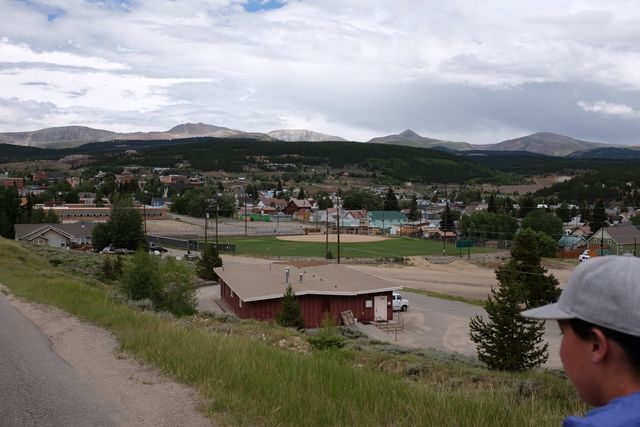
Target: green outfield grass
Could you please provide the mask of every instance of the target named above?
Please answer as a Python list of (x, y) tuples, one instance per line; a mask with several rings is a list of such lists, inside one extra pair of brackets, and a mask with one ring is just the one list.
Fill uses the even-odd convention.
[[(442, 242), (401, 237), (373, 242), (359, 243), (340, 243), (340, 258), (386, 258), (412, 256), (425, 256), (442, 255)], [(236, 254), (266, 257), (281, 256), (288, 257), (292, 256), (309, 257), (324, 257), (325, 251), (325, 243), (313, 242), (299, 242), (280, 240), (273, 236), (263, 237), (231, 238), (222, 240), (220, 242), (236, 244)], [(454, 244), (446, 244), (446, 255), (460, 255)], [(485, 248), (471, 248), (471, 253), (484, 253), (497, 251), (495, 249)], [(337, 254), (337, 244), (329, 242), (329, 249), (335, 258)], [(466, 248), (462, 253), (463, 258), (467, 256)]]

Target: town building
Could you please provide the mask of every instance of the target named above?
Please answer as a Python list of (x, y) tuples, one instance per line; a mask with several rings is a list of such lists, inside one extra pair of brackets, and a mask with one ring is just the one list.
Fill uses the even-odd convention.
[(92, 233), (95, 223), (91, 222), (78, 222), (66, 224), (15, 224), (15, 240), (24, 241), (40, 245), (46, 245), (61, 248), (71, 248), (75, 246), (84, 246), (92, 244)]
[(221, 299), (235, 313), (242, 318), (250, 318), (263, 321), (273, 321), (281, 309), (281, 300), (289, 283), (296, 295), (296, 299), (300, 305), (305, 326), (312, 328), (320, 326), (326, 314), (330, 315), (337, 324), (342, 324), (342, 313), (348, 310), (360, 321), (391, 320), (393, 316), (392, 299), (392, 291), (400, 288), (382, 279), (336, 264), (310, 266), (299, 268), (291, 265), (275, 264), (223, 267), (214, 269), (219, 277)]
[(609, 255), (638, 254), (637, 248), (640, 244), (640, 230), (630, 223), (623, 223), (612, 226), (605, 227), (595, 232), (588, 240), (588, 248), (600, 255)]

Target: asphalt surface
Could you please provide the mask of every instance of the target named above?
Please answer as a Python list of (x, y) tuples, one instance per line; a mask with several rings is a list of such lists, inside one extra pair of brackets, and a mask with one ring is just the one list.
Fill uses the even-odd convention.
[[(486, 318), (486, 313), (482, 307), (460, 302), (441, 299), (408, 292), (400, 291), (402, 295), (410, 301), (410, 307), (408, 311), (401, 314), (404, 321), (404, 332), (399, 333), (396, 338), (395, 334), (384, 332), (372, 325), (360, 325), (361, 329), (373, 338), (406, 346), (420, 348), (430, 348), (447, 352), (454, 352), (469, 356), (476, 356), (476, 347), (469, 337), (469, 320), (475, 316), (479, 315)], [(551, 368), (561, 368), (561, 363), (558, 353), (561, 337), (559, 330), (555, 322), (547, 322), (543, 339), (549, 346), (549, 358), (545, 366)]]
[(116, 424), (112, 416), (114, 409), (99, 400), (92, 389), (80, 381), (72, 367), (52, 350), (50, 342), (43, 332), (26, 319), (9, 303), (4, 295), (0, 293), (0, 425), (9, 427), (18, 426), (111, 426)]

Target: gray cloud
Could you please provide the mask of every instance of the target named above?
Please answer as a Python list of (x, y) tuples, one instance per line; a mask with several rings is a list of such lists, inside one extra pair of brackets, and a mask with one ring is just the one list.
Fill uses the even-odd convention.
[[(365, 0), (325, 0), (289, 2), (274, 9), (262, 8), (265, 3), (240, 0), (187, 0), (179, 2), (67, 0), (62, 8), (39, 2), (8, 2), (0, 19), (0, 85), (8, 90), (1, 94), (15, 116), (0, 121), (1, 130), (19, 130), (39, 126), (83, 124), (120, 130), (161, 130), (184, 121), (202, 121), (241, 129), (263, 131), (286, 127), (307, 128), (358, 140), (411, 128), (426, 136), (481, 143), (496, 141), (538, 131), (550, 131), (581, 138), (618, 143), (637, 143), (639, 122), (631, 112), (639, 112), (640, 26), (640, 9), (628, 1), (577, 0), (561, 4), (551, 0), (516, 2), (489, 0), (473, 6), (468, 1), (432, 2)], [(28, 118), (26, 105), (38, 106)], [(47, 114), (38, 114), (46, 104)]]

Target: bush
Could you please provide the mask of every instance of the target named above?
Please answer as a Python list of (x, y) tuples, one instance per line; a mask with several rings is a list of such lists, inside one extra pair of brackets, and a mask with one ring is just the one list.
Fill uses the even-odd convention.
[(131, 263), (125, 271), (121, 285), (122, 290), (130, 299), (137, 300), (147, 298), (155, 302), (161, 300), (162, 284), (160, 272), (160, 264), (158, 260), (140, 248), (134, 255)]
[(161, 299), (153, 303), (158, 310), (166, 310), (177, 316), (190, 315), (196, 313), (197, 299), (193, 273), (186, 264), (177, 262), (174, 258), (169, 257), (161, 263), (162, 288), (161, 293)]
[(121, 285), (122, 290), (131, 300), (138, 300), (147, 299), (151, 301), (156, 310), (168, 311), (177, 316), (195, 314), (197, 304), (194, 277), (188, 266), (177, 262), (171, 257), (161, 262), (154, 256), (140, 249), (135, 254), (130, 265), (126, 268)]
[(315, 348), (319, 350), (323, 350), (333, 348), (342, 348), (346, 342), (341, 335), (330, 313), (325, 313), (325, 315), (320, 329), (313, 335), (308, 338), (309, 343)]
[(110, 255), (105, 255), (99, 271), (99, 278), (110, 281), (117, 280), (122, 276), (123, 272), (123, 263), (121, 257), (117, 256), (114, 261)]

